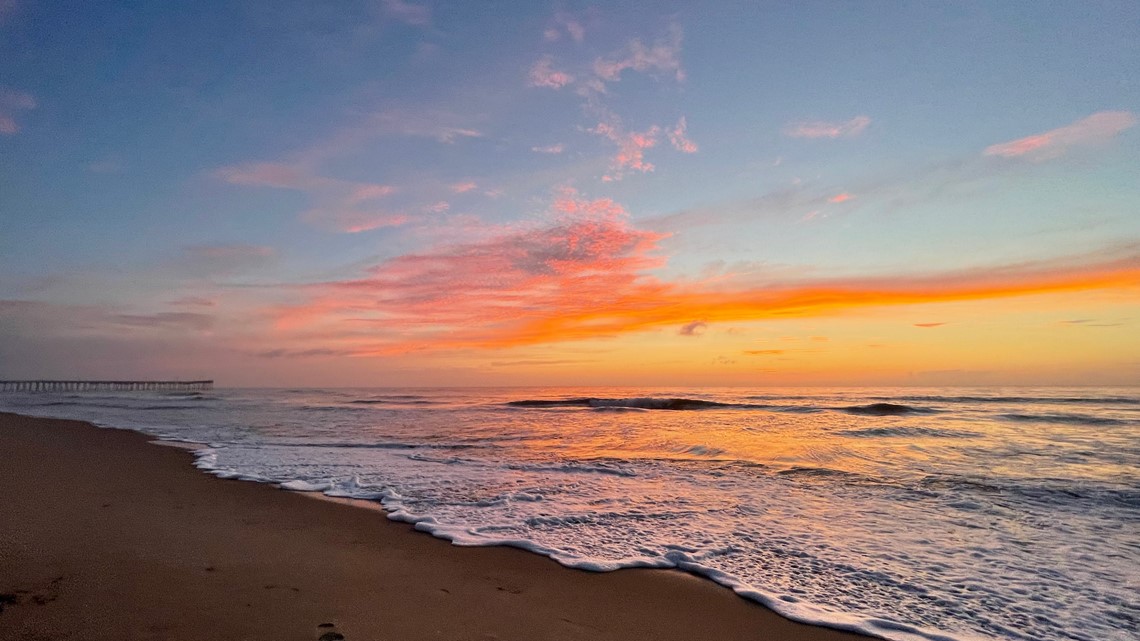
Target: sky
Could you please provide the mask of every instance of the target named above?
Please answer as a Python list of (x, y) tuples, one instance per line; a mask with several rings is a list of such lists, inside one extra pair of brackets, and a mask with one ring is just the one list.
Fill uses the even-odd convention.
[(209, 378), (230, 386), (699, 385), (1136, 385), (1140, 380), (1140, 6), (1135, 0), (1071, 2), (508, 2), (247, 0), (179, 3), (0, 0), (0, 378)]

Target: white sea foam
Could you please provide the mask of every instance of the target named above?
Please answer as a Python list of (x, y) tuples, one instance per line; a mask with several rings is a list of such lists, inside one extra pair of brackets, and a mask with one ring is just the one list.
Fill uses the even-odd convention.
[(87, 419), (208, 446), (196, 452), (196, 466), (219, 476), (277, 483), (285, 489), (381, 502), (392, 518), (461, 546), (510, 545), (548, 556), (567, 566), (597, 571), (629, 567), (669, 567), (708, 577), (791, 618), (899, 640), (1050, 639), (1131, 640), (1140, 617), (1140, 552), (1134, 535), (1140, 525), (1140, 406), (1137, 390), (1107, 390), (1092, 394), (1087, 390), (985, 390), (739, 392), (722, 390), (470, 391), (218, 391), (188, 410), (186, 398), (103, 394), (88, 406), (75, 394), (64, 405), (46, 394), (0, 397), (2, 407), (25, 413)]

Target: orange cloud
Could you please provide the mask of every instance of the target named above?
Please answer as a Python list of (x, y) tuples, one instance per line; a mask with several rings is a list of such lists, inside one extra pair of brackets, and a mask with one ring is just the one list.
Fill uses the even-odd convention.
[(829, 203), (837, 204), (845, 202), (854, 199), (854, 196), (846, 192), (844, 192), (839, 194), (828, 199)]
[(649, 273), (664, 264), (657, 245), (666, 235), (632, 227), (623, 208), (609, 199), (586, 200), (567, 189), (552, 203), (553, 222), (545, 227), (511, 228), (481, 240), (445, 246), (430, 252), (400, 256), (376, 265), (362, 278), (303, 287), (309, 301), (275, 311), (278, 331), (331, 338), (356, 355), (379, 355), (424, 350), (497, 348), (603, 338), (663, 327), (691, 327), (694, 334), (700, 324), (830, 316), (861, 308), (990, 299), (1102, 289), (1140, 289), (1140, 249), (1131, 246), (1113, 258), (1088, 256), (917, 276), (801, 279), (759, 288), (721, 279), (669, 282)]
[(1008, 158), (1024, 157), (1033, 161), (1042, 161), (1062, 156), (1070, 147), (1092, 145), (1104, 143), (1135, 125), (1137, 121), (1135, 114), (1125, 111), (1106, 111), (1096, 113), (1068, 125), (1050, 131), (987, 147), (982, 154), (989, 156), (998, 156)]
[(791, 123), (785, 126), (783, 133), (789, 137), (802, 138), (834, 138), (859, 136), (870, 124), (872, 120), (867, 116), (861, 115), (844, 122), (808, 121), (802, 121)]

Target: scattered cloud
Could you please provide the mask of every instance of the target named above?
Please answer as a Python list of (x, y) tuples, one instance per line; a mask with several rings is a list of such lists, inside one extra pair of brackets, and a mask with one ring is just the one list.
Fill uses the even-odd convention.
[(686, 118), (682, 116), (674, 127), (668, 133), (670, 141), (674, 148), (685, 153), (694, 153), (698, 151), (698, 145), (687, 137), (687, 125)]
[(694, 321), (682, 325), (678, 333), (684, 336), (697, 336), (702, 334), (707, 329), (708, 324), (702, 321)]
[(538, 153), (549, 154), (561, 154), (564, 150), (564, 145), (560, 143), (544, 146), (535, 146), (531, 148), (531, 151)]
[(478, 188), (477, 182), (471, 181), (462, 181), (464, 182), (455, 183), (449, 186), (450, 190), (455, 193), (465, 193)]
[(1060, 128), (988, 147), (984, 150), (983, 155), (1010, 158), (1023, 158), (1037, 162), (1052, 159), (1063, 155), (1072, 147), (1096, 145), (1105, 143), (1136, 124), (1138, 120), (1133, 113), (1126, 111), (1105, 111), (1099, 112)]
[(611, 122), (603, 122), (588, 131), (609, 139), (618, 146), (618, 152), (613, 159), (614, 172), (607, 176), (602, 180), (620, 180), (623, 176), (626, 169), (645, 173), (654, 171), (655, 166), (644, 159), (644, 151), (655, 146), (660, 132), (660, 127), (654, 126), (642, 132), (628, 132), (624, 131), (619, 121), (615, 119)]
[(584, 40), (586, 30), (581, 21), (569, 14), (564, 12), (558, 12), (554, 17), (552, 21), (552, 25), (546, 28), (543, 33), (545, 40), (552, 42), (558, 41), (562, 38), (564, 33), (576, 43), (580, 43)]
[(845, 202), (854, 199), (854, 196), (847, 192), (843, 192), (832, 197), (828, 199), (828, 203), (837, 204)]
[(573, 82), (575, 77), (565, 72), (554, 70), (552, 56), (544, 56), (537, 61), (532, 66), (529, 72), (528, 77), (530, 86), (539, 87), (546, 87), (555, 89), (559, 89)]
[(656, 73), (668, 75), (680, 82), (686, 78), (679, 59), (683, 34), (681, 27), (675, 23), (670, 25), (665, 36), (656, 40), (651, 46), (646, 46), (640, 39), (634, 38), (619, 54), (606, 58), (598, 58), (594, 65), (594, 73), (605, 82), (617, 82), (625, 70), (632, 70), (644, 73)]
[[(18, 112), (31, 110), (37, 108), (37, 101), (33, 96), (25, 92), (0, 87), (0, 135), (14, 135), (22, 129), (16, 120)], [(3, 18), (3, 5), (0, 5), (0, 18)]]
[(747, 355), (781, 355), (785, 354), (787, 350), (781, 349), (759, 349), (755, 350), (744, 350), (743, 353)]
[(914, 327), (925, 328), (933, 328), (942, 326), (947, 324), (944, 322), (927, 322), (923, 323), (914, 323)]
[(790, 123), (784, 127), (783, 133), (787, 136), (798, 138), (829, 138), (854, 137), (860, 135), (872, 122), (868, 116), (861, 115), (844, 122), (812, 121), (801, 121)]
[(382, 0), (382, 6), (385, 14), (393, 18), (401, 21), (407, 24), (417, 26), (425, 26), (430, 24), (431, 20), (431, 16), (430, 9), (425, 6), (407, 2), (403, 0)]

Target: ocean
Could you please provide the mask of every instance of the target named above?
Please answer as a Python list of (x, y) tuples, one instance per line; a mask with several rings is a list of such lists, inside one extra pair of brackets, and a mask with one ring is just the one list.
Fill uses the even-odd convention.
[(741, 389), (514, 388), (506, 389), (221, 389), (197, 393), (0, 393), (0, 409), (30, 415), (80, 419), (144, 432), (160, 439), (200, 443), (196, 466), (218, 476), (281, 484), (284, 488), (381, 502), (389, 516), (461, 546), (512, 545), (546, 555), (567, 566), (601, 572), (626, 567), (677, 568), (707, 577), (796, 620), (848, 629), (896, 640), (1136, 640), (1140, 624), (1140, 388)]

